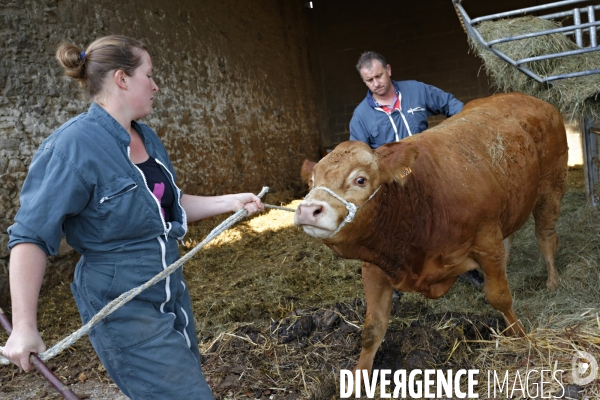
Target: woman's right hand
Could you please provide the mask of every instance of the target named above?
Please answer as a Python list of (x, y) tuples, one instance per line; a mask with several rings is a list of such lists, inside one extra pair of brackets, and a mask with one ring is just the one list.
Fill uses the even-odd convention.
[(26, 328), (21, 331), (13, 330), (13, 331), (7, 341), (2, 354), (21, 369), (27, 372), (34, 368), (29, 359), (32, 352), (33, 353), (41, 353), (47, 349), (37, 329), (33, 328)]
[(31, 353), (42, 353), (46, 348), (37, 329), (37, 306), (39, 294), (46, 264), (46, 254), (34, 243), (23, 242), (15, 245), (11, 250), (9, 266), (9, 272), (12, 309), (12, 320), (13, 330), (4, 348), (3, 355), (24, 371), (30, 371), (33, 367), (29, 360)]

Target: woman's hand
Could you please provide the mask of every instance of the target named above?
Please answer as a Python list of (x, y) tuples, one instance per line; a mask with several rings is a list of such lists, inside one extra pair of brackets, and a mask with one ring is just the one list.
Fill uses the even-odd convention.
[(186, 213), (188, 222), (197, 221), (206, 218), (229, 212), (235, 212), (244, 207), (248, 211), (248, 215), (252, 215), (259, 211), (263, 211), (264, 207), (260, 199), (255, 195), (251, 193), (238, 193), (236, 194), (230, 194), (219, 196), (197, 196), (184, 194), (181, 199), (181, 203)]
[(251, 193), (240, 193), (229, 195), (233, 203), (233, 207), (232, 211), (236, 212), (243, 207), (248, 211), (249, 216), (254, 214), (260, 211), (264, 211), (264, 207), (260, 199), (255, 195)]
[(19, 243), (12, 248), (10, 256), (10, 271), (9, 275), (12, 304), (12, 320), (13, 330), (7, 342), (3, 352), (4, 356), (24, 371), (30, 371), (33, 367), (29, 360), (30, 354), (43, 352), (46, 348), (37, 329), (37, 306), (39, 294), (46, 265), (46, 254), (35, 243)]
[(37, 329), (35, 328), (25, 328), (19, 331), (15, 329), (8, 339), (4, 348), (3, 355), (21, 369), (27, 372), (33, 369), (33, 365), (31, 364), (29, 359), (31, 353), (41, 353), (47, 349)]

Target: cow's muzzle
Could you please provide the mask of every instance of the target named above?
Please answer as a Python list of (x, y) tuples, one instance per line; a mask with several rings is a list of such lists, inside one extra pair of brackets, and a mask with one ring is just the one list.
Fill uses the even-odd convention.
[(351, 202), (347, 201), (327, 187), (321, 186), (317, 186), (310, 191), (305, 198), (305, 200), (309, 198), (312, 193), (317, 190), (322, 190), (326, 192), (341, 202), (347, 209), (348, 213), (335, 230), (330, 235), (320, 238), (325, 239), (330, 238), (334, 236), (342, 229), (344, 225), (351, 222), (355, 219), (356, 212), (370, 200), (374, 197), (381, 187), (380, 185), (369, 197), (362, 205), (358, 206)]

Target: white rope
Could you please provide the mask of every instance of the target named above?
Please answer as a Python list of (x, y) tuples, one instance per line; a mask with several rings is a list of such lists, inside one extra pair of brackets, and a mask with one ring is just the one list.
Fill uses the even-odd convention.
[(293, 212), (297, 211), (296, 210), (291, 208), (279, 206), (272, 205), (263, 203), (263, 205), (265, 208), (269, 208), (281, 210)]
[(355, 217), (357, 210), (363, 206), (375, 196), (381, 187), (381, 184), (369, 197), (362, 205), (358, 206), (351, 202), (347, 201), (327, 187), (322, 186), (318, 186), (314, 188), (309, 192), (305, 198), (306, 199), (311, 195), (313, 191), (318, 190), (322, 190), (328, 193), (335, 198), (344, 204), (344, 205), (348, 211), (347, 215), (338, 226), (336, 230), (331, 234), (323, 238), (330, 238), (336, 235), (342, 228), (347, 223), (352, 222)]
[[(39, 357), (42, 361), (47, 361), (63, 351), (90, 331), (93, 326), (125, 304), (131, 300), (146, 289), (164, 279), (192, 257), (209, 242), (233, 225), (246, 216), (248, 212), (245, 208), (242, 208), (235, 213), (211, 231), (203, 241), (197, 245), (189, 252), (147, 282), (122, 294), (118, 297), (110, 302), (95, 315), (89, 322), (73, 333), (59, 342), (51, 348), (40, 354)], [(0, 356), (0, 364), (9, 365), (10, 361), (4, 357)], [(257, 196), (260, 198), (268, 191), (269, 187), (263, 187), (261, 191)], [(3, 348), (0, 346), (0, 353), (3, 353)]]

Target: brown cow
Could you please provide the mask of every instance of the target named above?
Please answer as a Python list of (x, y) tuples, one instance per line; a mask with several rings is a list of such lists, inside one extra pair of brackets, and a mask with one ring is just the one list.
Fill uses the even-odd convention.
[(559, 112), (548, 103), (519, 93), (501, 94), (469, 102), (461, 112), (428, 131), (372, 150), (362, 142), (351, 141), (340, 144), (317, 164), (305, 162), (303, 176), (312, 190), (296, 209), (295, 220), (309, 235), (319, 238), (336, 253), (345, 258), (363, 260), (362, 276), (367, 306), (360, 358), (355, 369), (366, 369), (371, 372), (374, 357), (387, 328), (393, 291), (418, 292), (430, 298), (437, 298), (445, 294), (463, 272), (479, 268), (483, 271), (485, 296), (490, 304), (503, 315), (511, 335), (524, 335), (524, 329), (514, 313), (506, 273), (506, 267), (513, 234), (525, 223), (532, 212), (535, 220), (535, 233), (548, 270), (547, 287), (552, 290), (558, 286), (558, 277), (554, 261), (558, 240), (555, 229), (566, 184), (568, 150), (564, 125)]

